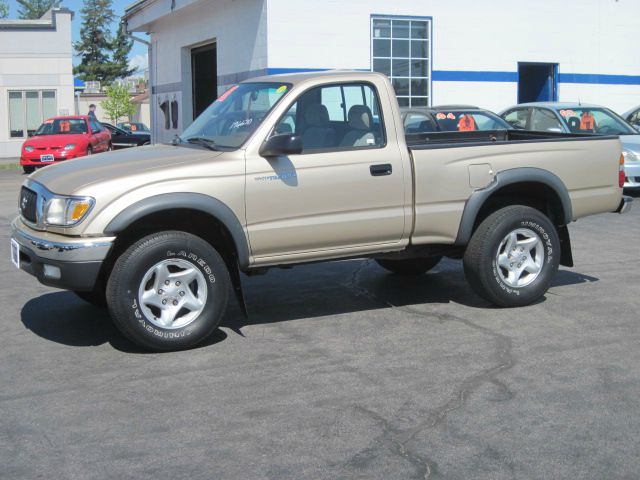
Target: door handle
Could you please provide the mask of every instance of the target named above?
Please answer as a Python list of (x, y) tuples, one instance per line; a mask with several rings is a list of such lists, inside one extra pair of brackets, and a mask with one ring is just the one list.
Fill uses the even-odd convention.
[(376, 165), (371, 165), (370, 168), (370, 172), (372, 176), (383, 176), (392, 174), (392, 165), (390, 164), (378, 164)]

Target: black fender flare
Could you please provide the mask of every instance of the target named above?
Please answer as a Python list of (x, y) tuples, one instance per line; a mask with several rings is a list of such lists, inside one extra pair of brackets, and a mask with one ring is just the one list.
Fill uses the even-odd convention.
[(243, 269), (249, 266), (249, 244), (243, 228), (235, 213), (223, 202), (213, 197), (198, 193), (167, 193), (152, 196), (135, 203), (123, 210), (110, 221), (105, 230), (106, 235), (115, 235), (124, 230), (136, 221), (148, 215), (166, 210), (179, 209), (187, 209), (199, 211), (210, 215), (219, 220), (228, 230), (234, 242), (240, 268)]
[(532, 167), (521, 167), (498, 172), (491, 184), (484, 188), (473, 192), (465, 204), (459, 230), (454, 245), (461, 246), (467, 245), (471, 237), (479, 211), (491, 195), (503, 187), (518, 183), (540, 183), (552, 189), (558, 196), (562, 205), (563, 218), (559, 220), (561, 225), (566, 225), (572, 221), (572, 205), (567, 188), (563, 181), (553, 173), (543, 169)]

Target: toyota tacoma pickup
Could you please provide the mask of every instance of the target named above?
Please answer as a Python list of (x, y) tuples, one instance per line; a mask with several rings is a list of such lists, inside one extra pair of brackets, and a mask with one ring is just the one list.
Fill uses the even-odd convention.
[(102, 154), (41, 169), (26, 179), (19, 195), (20, 215), (12, 222), (12, 262), (44, 284), (74, 291), (89, 302), (106, 304), (113, 321), (125, 336), (149, 350), (181, 350), (203, 341), (218, 325), (233, 294), (243, 307), (241, 273), (252, 275), (274, 267), (347, 258), (374, 258), (385, 270), (405, 276), (426, 273), (444, 256), (463, 259), (465, 276), (477, 294), (497, 306), (518, 308), (542, 298), (560, 265), (573, 266), (568, 225), (580, 217), (603, 212), (625, 212), (631, 201), (622, 195), (623, 162), (619, 137), (503, 130), (429, 133), (405, 136), (400, 110), (389, 79), (377, 73), (327, 72), (323, 73), (267, 76), (243, 82), (226, 91), (170, 144)]

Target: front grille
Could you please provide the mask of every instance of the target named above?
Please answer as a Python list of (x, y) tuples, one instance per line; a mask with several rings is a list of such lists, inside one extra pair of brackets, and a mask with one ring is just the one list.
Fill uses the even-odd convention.
[(37, 223), (37, 217), (36, 213), (37, 209), (37, 193), (25, 187), (22, 187), (20, 195), (19, 205), (21, 214), (26, 220), (32, 223)]

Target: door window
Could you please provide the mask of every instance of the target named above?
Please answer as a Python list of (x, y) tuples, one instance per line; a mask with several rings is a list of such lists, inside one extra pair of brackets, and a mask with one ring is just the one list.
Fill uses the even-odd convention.
[(563, 132), (564, 130), (560, 121), (557, 117), (554, 112), (544, 109), (535, 108), (532, 113), (531, 120), (531, 130), (540, 131)]
[(531, 109), (525, 108), (521, 108), (506, 113), (503, 117), (509, 124), (515, 128), (520, 129), (527, 129), (527, 120)]
[(294, 133), (301, 136), (303, 141), (303, 153), (310, 153), (314, 151), (343, 150), (362, 148), (380, 148), (385, 145), (384, 128), (380, 111), (378, 95), (374, 88), (367, 84), (344, 84), (327, 86), (314, 88), (302, 94), (277, 124), (272, 135)]

